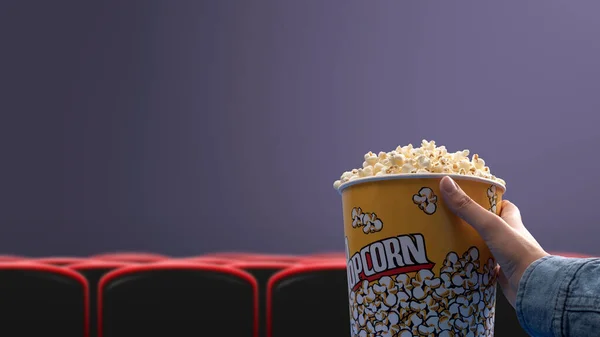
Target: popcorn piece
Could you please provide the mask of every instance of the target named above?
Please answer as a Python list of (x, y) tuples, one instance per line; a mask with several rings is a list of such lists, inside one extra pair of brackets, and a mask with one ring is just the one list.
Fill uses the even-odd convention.
[(420, 155), (417, 159), (417, 165), (419, 168), (428, 169), (431, 167), (431, 162), (427, 155)]
[(336, 180), (333, 185), (334, 189), (336, 189), (336, 190), (340, 188), (338, 187), (340, 187), (342, 183), (341, 180)]
[(377, 163), (379, 157), (372, 152), (367, 152), (369, 153), (365, 154), (364, 159), (367, 164), (372, 166)]
[(390, 163), (393, 165), (401, 167), (404, 164), (405, 160), (405, 156), (402, 154), (395, 151), (392, 151), (390, 154)]
[(411, 173), (415, 172), (416, 174), (416, 169), (413, 165), (409, 163), (405, 163), (401, 168), (400, 173)]
[[(422, 140), (420, 147), (415, 148), (410, 144), (403, 146), (398, 146), (395, 150), (388, 152), (380, 152), (376, 154), (372, 152), (365, 154), (361, 170), (355, 170), (344, 172), (339, 179), (334, 182), (334, 188), (338, 189), (345, 183), (359, 179), (377, 176), (403, 174), (425, 174), (434, 173), (467, 175), (491, 180), (503, 186), (507, 185), (505, 181), (492, 175), (484, 160), (474, 153), (469, 160), (470, 150), (465, 150), (449, 153), (445, 146), (436, 146), (435, 141)], [(495, 205), (490, 208), (495, 208)]]
[(483, 159), (479, 158), (478, 154), (474, 154), (472, 158), (472, 162), (476, 169), (480, 170), (484, 169), (485, 165), (485, 161)]
[(386, 167), (381, 162), (380, 164), (379, 162), (374, 165), (373, 166), (373, 171), (375, 174), (381, 172), (381, 171), (385, 171)]

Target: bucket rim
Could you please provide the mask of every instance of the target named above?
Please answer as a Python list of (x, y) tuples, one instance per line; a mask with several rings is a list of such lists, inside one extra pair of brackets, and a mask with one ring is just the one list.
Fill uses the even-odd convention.
[(491, 179), (474, 176), (459, 174), (430, 173), (425, 173), (413, 174), (408, 173), (404, 174), (391, 174), (379, 176), (375, 176), (360, 178), (341, 184), (337, 189), (338, 193), (341, 195), (343, 191), (349, 187), (360, 184), (377, 181), (395, 180), (412, 179), (441, 179), (446, 176), (448, 176), (455, 180), (467, 180), (485, 183), (493, 185), (501, 189), (505, 193), (507, 189), (505, 185)]

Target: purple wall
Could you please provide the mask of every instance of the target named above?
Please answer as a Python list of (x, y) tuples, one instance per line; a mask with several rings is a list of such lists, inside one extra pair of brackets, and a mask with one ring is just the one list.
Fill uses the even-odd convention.
[(600, 160), (597, 156), (600, 101), (600, 3), (548, 1), (529, 3), (506, 1), (497, 4), (474, 2), (461, 3), (332, 1), (105, 1), (101, 2), (13, 0), (0, 3), (0, 197), (1, 251), (31, 255), (86, 254), (115, 249), (143, 249), (178, 255), (233, 248), (296, 253), (343, 248), (340, 201), (331, 184), (343, 170), (358, 166), (367, 150), (388, 150), (400, 144), (417, 143), (423, 138), (433, 139), (453, 150), (468, 148), (483, 155), (495, 173), (508, 181), (508, 198), (520, 206), (527, 226), (546, 249), (599, 253), (596, 237), (600, 234), (595, 193), (600, 187)]

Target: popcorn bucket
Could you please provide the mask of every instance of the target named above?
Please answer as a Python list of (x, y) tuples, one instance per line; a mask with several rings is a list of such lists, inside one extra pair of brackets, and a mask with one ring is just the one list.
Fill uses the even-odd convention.
[[(445, 206), (439, 190), (439, 184), (443, 174), (409, 174), (366, 178), (348, 182), (340, 186), (339, 191), (342, 196), (350, 312), (351, 336), (370, 336), (493, 336), (496, 288), (496, 262), (484, 242), (475, 230), (456, 216)], [(472, 176), (450, 175), (473, 200), (490, 211), (499, 214), (501, 201), (505, 187), (491, 180)]]

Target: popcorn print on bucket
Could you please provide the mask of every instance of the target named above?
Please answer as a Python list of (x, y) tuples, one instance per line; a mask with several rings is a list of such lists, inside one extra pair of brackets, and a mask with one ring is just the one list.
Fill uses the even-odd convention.
[(362, 227), (363, 232), (366, 234), (378, 232), (383, 229), (383, 221), (377, 217), (378, 216), (374, 213), (363, 212), (360, 207), (356, 207), (352, 209), (351, 217), (352, 219), (352, 228), (358, 228)]
[(422, 187), (417, 194), (413, 195), (412, 199), (414, 204), (416, 204), (425, 214), (430, 215), (434, 214), (437, 209), (437, 197), (434, 193), (432, 189), (428, 187)]
[(415, 273), (412, 277), (407, 274), (384, 276), (372, 282), (364, 280), (356, 290), (351, 290), (349, 299), (351, 322), (351, 332), (353, 337), (383, 337), (442, 336), (446, 337), (465, 336), (473, 337), (480, 336), (493, 337), (493, 332), (496, 290), (495, 283), (497, 275), (494, 261), (490, 258), (479, 273), (479, 252), (476, 247), (472, 247), (461, 256), (453, 252), (448, 253), (437, 278), (431, 270), (423, 269)]
[(497, 211), (497, 202), (498, 196), (497, 192), (496, 187), (495, 185), (491, 185), (487, 190), (487, 196), (490, 204), (490, 208), (488, 210), (494, 213), (498, 212)]

